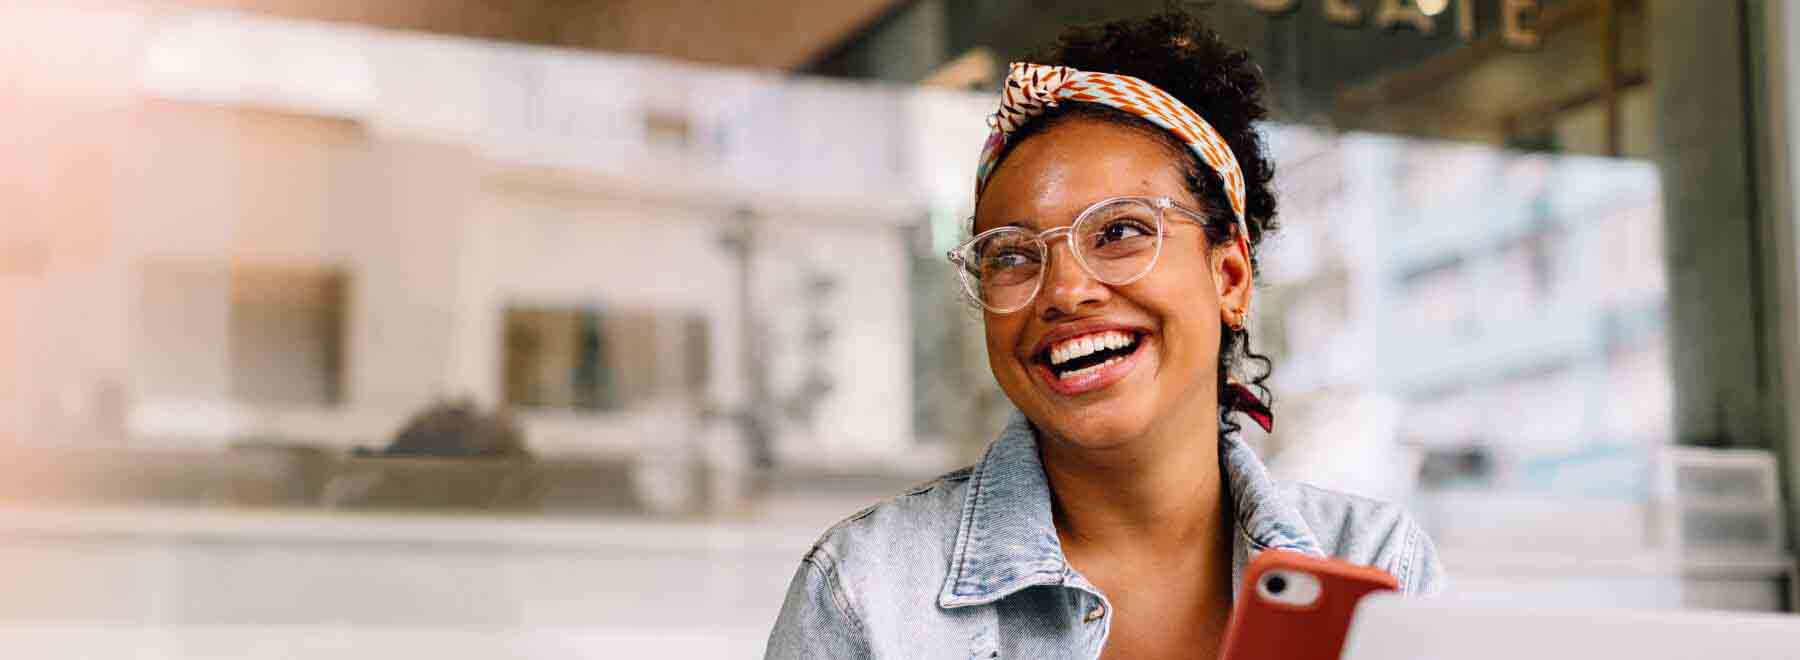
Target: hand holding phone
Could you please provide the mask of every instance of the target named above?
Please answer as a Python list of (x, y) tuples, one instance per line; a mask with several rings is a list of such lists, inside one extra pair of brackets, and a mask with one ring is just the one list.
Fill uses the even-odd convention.
[(1398, 581), (1384, 570), (1284, 550), (1271, 550), (1261, 553), (1245, 570), (1243, 587), (1239, 591), (1227, 627), (1220, 657), (1224, 660), (1338, 660), (1358, 601), (1370, 592), (1398, 590)]

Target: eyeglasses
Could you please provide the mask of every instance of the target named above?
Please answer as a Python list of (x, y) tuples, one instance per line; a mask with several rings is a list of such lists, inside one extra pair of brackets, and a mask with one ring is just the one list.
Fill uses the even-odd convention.
[(1037, 232), (1014, 226), (1001, 227), (982, 232), (945, 255), (956, 267), (966, 296), (993, 314), (1016, 312), (1030, 304), (1042, 287), (1049, 255), (1049, 241), (1066, 232), (1075, 262), (1096, 280), (1114, 286), (1129, 284), (1152, 271), (1162, 248), (1165, 211), (1173, 209), (1195, 224), (1204, 226), (1205, 215), (1162, 197), (1121, 196), (1105, 199), (1085, 209), (1070, 225)]

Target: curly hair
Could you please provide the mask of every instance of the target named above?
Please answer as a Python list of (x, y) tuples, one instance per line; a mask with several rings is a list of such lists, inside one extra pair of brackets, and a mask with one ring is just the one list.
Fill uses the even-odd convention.
[[(1256, 123), (1266, 118), (1263, 76), (1246, 51), (1229, 45), (1197, 17), (1173, 7), (1153, 16), (1066, 29), (1052, 48), (1034, 53), (1027, 61), (1091, 71), (1129, 75), (1151, 83), (1187, 105), (1207, 121), (1229, 145), (1242, 170), (1245, 181), (1246, 220), (1253, 271), (1257, 270), (1259, 247), (1267, 234), (1276, 230), (1276, 201), (1271, 185), (1275, 169)], [(1072, 120), (1099, 120), (1142, 132), (1165, 146), (1183, 172), (1186, 184), (1208, 217), (1204, 232), (1212, 246), (1229, 244), (1238, 229), (1220, 177), (1175, 136), (1148, 121), (1124, 111), (1093, 103), (1065, 102), (1030, 120), (1013, 133), (993, 166), (1000, 168), (1013, 149), (1033, 136)], [(1268, 402), (1271, 395), (1265, 383), (1273, 369), (1269, 358), (1250, 349), (1247, 330), (1234, 330), (1222, 322), (1218, 374), (1221, 433), (1233, 433), (1241, 428), (1230, 416), (1235, 404), (1225, 385), (1235, 371)]]

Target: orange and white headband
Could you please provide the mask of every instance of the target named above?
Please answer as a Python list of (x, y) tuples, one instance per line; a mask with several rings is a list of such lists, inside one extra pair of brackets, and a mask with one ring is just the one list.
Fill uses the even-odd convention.
[(1231, 149), (1212, 126), (1186, 105), (1148, 82), (1126, 75), (1081, 71), (1067, 67), (1013, 62), (1004, 84), (1000, 107), (988, 120), (991, 132), (981, 154), (977, 170), (976, 193), (978, 197), (985, 187), (1009, 135), (1028, 121), (1064, 100), (1097, 103), (1125, 111), (1142, 118), (1170, 132), (1191, 148), (1220, 177), (1236, 219), (1241, 240), (1249, 241), (1245, 210), (1245, 184), (1241, 169)]

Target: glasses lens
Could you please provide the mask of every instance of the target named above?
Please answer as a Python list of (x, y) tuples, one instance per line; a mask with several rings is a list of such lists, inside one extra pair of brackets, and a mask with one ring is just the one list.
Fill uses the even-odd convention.
[(1081, 251), (1083, 260), (1099, 280), (1111, 284), (1124, 283), (1144, 274), (1152, 267), (1160, 245), (1161, 237), (1159, 214), (1156, 208), (1144, 202), (1132, 200), (1120, 200), (1092, 209), (1081, 218), (1074, 229), (1074, 244)]
[(966, 271), (971, 281), (971, 293), (987, 306), (1000, 309), (1011, 309), (1025, 304), (1036, 291), (1044, 257), (1040, 244), (1033, 234), (1024, 230), (1009, 228), (992, 234), (970, 246), (964, 256)]

